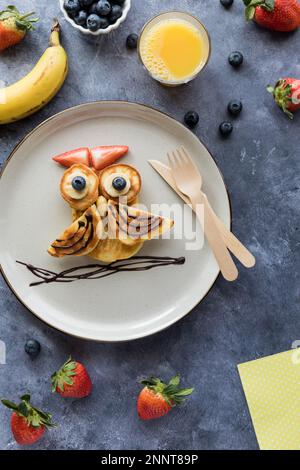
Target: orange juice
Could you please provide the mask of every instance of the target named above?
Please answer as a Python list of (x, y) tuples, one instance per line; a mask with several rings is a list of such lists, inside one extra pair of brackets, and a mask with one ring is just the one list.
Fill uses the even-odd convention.
[(208, 35), (203, 25), (194, 18), (186, 14), (175, 13), (173, 18), (171, 13), (161, 15), (153, 20), (145, 27), (140, 39), (139, 49), (141, 58), (145, 66), (151, 75), (156, 79), (161, 82), (174, 85), (188, 82), (197, 75), (207, 62), (210, 52), (210, 44)]

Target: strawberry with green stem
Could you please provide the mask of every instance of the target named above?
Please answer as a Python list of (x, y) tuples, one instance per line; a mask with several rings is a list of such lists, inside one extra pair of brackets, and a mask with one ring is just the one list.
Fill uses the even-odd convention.
[(46, 429), (55, 426), (52, 422), (52, 418), (51, 414), (44, 412), (39, 409), (32, 406), (30, 402), (30, 394), (22, 395), (20, 404), (18, 405), (6, 399), (1, 400), (2, 404), (13, 411), (11, 418), (11, 426), (12, 432), (17, 443), (21, 445), (30, 445), (41, 439), (44, 434)]
[(56, 372), (51, 376), (52, 382), (52, 391), (57, 393), (64, 397), (83, 398), (87, 396), (91, 393), (92, 389), (92, 383), (89, 375), (84, 366), (80, 363), (75, 361), (70, 357), (64, 365)]
[(23, 40), (29, 30), (34, 30), (33, 24), (40, 20), (37, 18), (30, 18), (35, 12), (30, 12), (26, 14), (21, 14), (15, 6), (9, 5), (4, 10), (0, 11), (0, 52), (8, 48), (17, 44)]
[(300, 109), (300, 80), (298, 79), (287, 77), (279, 80), (274, 87), (270, 85), (267, 87), (267, 91), (273, 95), (275, 101), (280, 108), (287, 114), (290, 119), (293, 119), (293, 113), (299, 109)]
[(180, 380), (180, 376), (176, 375), (166, 384), (159, 379), (152, 377), (142, 380), (141, 382), (144, 386), (138, 398), (137, 407), (139, 417), (143, 420), (147, 420), (159, 418), (167, 414), (174, 407), (181, 404), (187, 397), (193, 393), (194, 389), (192, 388), (179, 388)]

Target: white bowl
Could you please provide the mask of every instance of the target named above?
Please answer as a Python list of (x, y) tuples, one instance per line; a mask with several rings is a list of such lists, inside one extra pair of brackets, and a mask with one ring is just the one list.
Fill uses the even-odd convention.
[(77, 25), (71, 17), (69, 17), (64, 7), (64, 0), (60, 0), (60, 7), (63, 13), (66, 20), (76, 29), (82, 32), (83, 34), (97, 36), (107, 34), (114, 30), (116, 30), (125, 20), (131, 7), (131, 0), (125, 0), (122, 16), (113, 24), (109, 26), (105, 29), (100, 29), (94, 32), (91, 31), (79, 25)]

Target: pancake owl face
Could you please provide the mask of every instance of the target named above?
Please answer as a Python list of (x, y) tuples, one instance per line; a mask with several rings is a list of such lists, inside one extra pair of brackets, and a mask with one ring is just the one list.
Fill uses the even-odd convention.
[(84, 210), (91, 206), (97, 199), (99, 195), (99, 178), (95, 172), (85, 165), (81, 164), (75, 164), (68, 169), (64, 174), (61, 180), (60, 187), (61, 195), (69, 204), (73, 208), (77, 210)]
[(108, 167), (101, 172), (99, 176), (101, 194), (108, 200), (112, 200), (118, 202), (120, 197), (129, 204), (137, 197), (141, 189), (141, 177), (137, 170), (129, 165), (120, 164)]

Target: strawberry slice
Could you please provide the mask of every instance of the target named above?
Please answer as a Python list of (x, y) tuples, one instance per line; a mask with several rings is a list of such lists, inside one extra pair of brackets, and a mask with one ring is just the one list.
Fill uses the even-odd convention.
[(73, 150), (72, 150), (53, 157), (53, 160), (58, 163), (65, 167), (70, 167), (74, 164), (84, 164), (88, 166), (90, 166), (90, 152), (89, 148), (78, 148)]
[(95, 170), (101, 170), (106, 167), (111, 165), (117, 160), (123, 156), (128, 152), (129, 146), (100, 146), (94, 148), (90, 150), (91, 158), (92, 165)]

